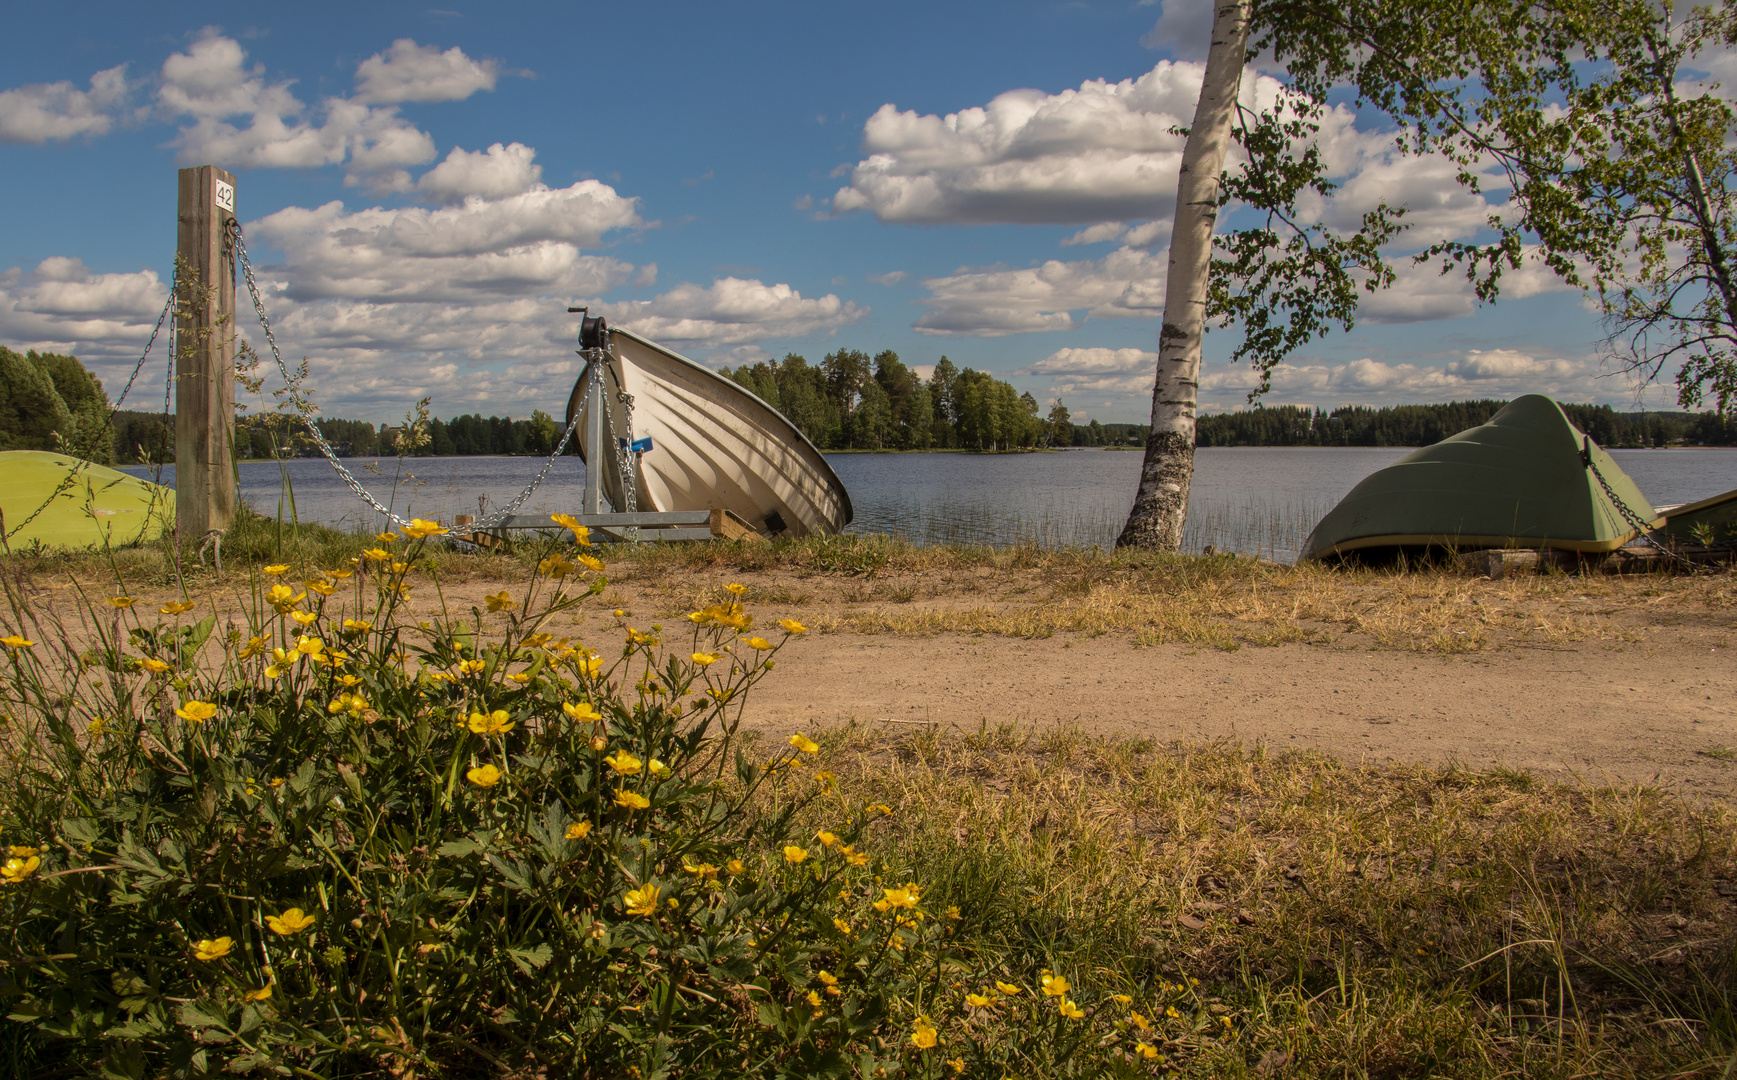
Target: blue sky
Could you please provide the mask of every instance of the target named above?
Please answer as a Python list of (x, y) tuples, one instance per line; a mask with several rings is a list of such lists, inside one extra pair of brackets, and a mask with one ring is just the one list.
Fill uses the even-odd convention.
[[(1163, 3), (499, 5), (37, 5), (8, 13), (8, 62), (0, 97), (0, 344), (76, 352), (116, 390), (163, 303), (173, 254), (176, 168), (210, 161), (238, 173), (239, 207), (289, 359), (309, 358), (314, 396), (326, 414), (389, 421), (427, 394), (437, 414), (558, 412), (576, 371), (567, 303), (590, 303), (620, 322), (716, 366), (798, 351), (813, 361), (840, 347), (893, 350), (918, 367), (945, 355), (1107, 422), (1146, 418), (1179, 141), (1167, 131), (1191, 113), (1209, 8), (1197, 0)], [(1515, 275), (1515, 297), (1475, 310), (1462, 283), (1410, 271), (1351, 334), (1325, 338), (1281, 371), (1271, 402), (1383, 404), (1537, 392), (1630, 406), (1635, 394), (1620, 375), (1601, 378), (1597, 318), (1540, 272)], [(1321, 213), (1342, 220), (1377, 198), (1412, 206), (1412, 246), (1437, 236), (1474, 237), (1490, 206), (1465, 198), (1439, 164), (1395, 158), (1368, 119), (1339, 113), (1322, 136), (1344, 189)], [(1202, 398), (1208, 408), (1237, 407), (1252, 376), (1225, 364), (1235, 331), (1209, 335)], [(1258, 100), (1278, 84), (1250, 74), (1244, 90)]]

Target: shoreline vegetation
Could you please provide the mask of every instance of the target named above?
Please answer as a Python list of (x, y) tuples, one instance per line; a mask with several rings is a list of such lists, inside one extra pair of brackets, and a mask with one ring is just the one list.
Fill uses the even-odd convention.
[[(1142, 448), (1150, 431), (1147, 424), (1076, 422), (1063, 400), (1055, 399), (1044, 416), (1034, 396), (982, 371), (959, 369), (943, 355), (925, 381), (888, 349), (875, 355), (842, 349), (812, 366), (800, 354), (719, 372), (776, 407), (823, 452), (999, 452), (1081, 448)], [(75, 357), (0, 349), (0, 448), (70, 452), (99, 464), (131, 465), (172, 462), (174, 452), (171, 414), (125, 409), (112, 413), (104, 386)], [(1421, 447), (1485, 422), (1507, 402), (1489, 399), (1377, 408), (1274, 405), (1199, 416), (1197, 447)], [(1618, 412), (1609, 405), (1562, 404), (1571, 420), (1604, 447), (1737, 446), (1737, 424), (1713, 412)], [(414, 456), (541, 456), (552, 452), (564, 429), (556, 419), (539, 409), (527, 419), (473, 414), (427, 420), (427, 442)], [(280, 409), (238, 415), (235, 430), (237, 461), (263, 461), (318, 455), (300, 420)], [(394, 442), (403, 427), (335, 417), (319, 417), (316, 422), (341, 458), (394, 457)]]

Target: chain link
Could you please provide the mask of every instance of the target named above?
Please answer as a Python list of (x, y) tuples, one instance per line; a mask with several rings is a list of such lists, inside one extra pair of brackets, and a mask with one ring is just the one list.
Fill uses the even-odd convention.
[(1666, 557), (1695, 572), (1701, 569), (1685, 556), (1663, 545), (1654, 537), (1652, 527), (1619, 497), (1597, 466), (1591, 452), (1590, 440), (1584, 437), (1581, 458), (1627, 525), (1636, 531), (1642, 540)]
[[(606, 427), (615, 446), (616, 467), (621, 480), (624, 502), (623, 510), (628, 513), (637, 513), (637, 485), (632, 452), (633, 431), (632, 416), (635, 398), (619, 388), (616, 394), (624, 406), (628, 438), (625, 450), (615, 432), (606, 378), (600, 377), (596, 380), (599, 396), (603, 403)], [(636, 542), (638, 537), (638, 526), (629, 526), (623, 530), (628, 542)]]
[[(568, 444), (577, 426), (577, 412), (540, 470), (525, 488), (506, 505), (472, 523), (468, 528), (474, 532), (485, 532), (498, 528), (516, 512), (545, 479)], [(274, 359), (286, 383), (294, 383), (283, 359), (263, 303), (243, 238), (240, 223), (231, 218), (229, 227), (250, 297)], [(375, 498), (357, 478), (344, 466), (312, 417), (304, 414), (301, 418), (321, 453), (354, 493), (377, 512), (401, 528), (410, 523)]]

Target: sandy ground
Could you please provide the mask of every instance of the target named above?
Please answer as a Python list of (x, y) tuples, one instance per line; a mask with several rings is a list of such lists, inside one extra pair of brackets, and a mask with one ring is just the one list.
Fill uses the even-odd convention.
[(1737, 800), (1737, 761), (1707, 755), (1716, 747), (1737, 747), (1737, 671), (1732, 650), (1688, 641), (1618, 647), (1599, 642), (1446, 656), (1299, 644), (1228, 652), (1169, 646), (1136, 649), (1125, 639), (904, 638), (834, 634), (800, 640), (787, 649), (778, 668), (759, 685), (748, 709), (752, 722), (782, 729), (820, 721), (929, 721), (966, 731), (1013, 721), (1037, 725), (1061, 724), (1164, 741), (1236, 738), (1277, 748), (1323, 750), (1348, 761), (1456, 762), (1475, 767), (1504, 766), (1547, 779), (1610, 783), (1657, 782), (1691, 796)]

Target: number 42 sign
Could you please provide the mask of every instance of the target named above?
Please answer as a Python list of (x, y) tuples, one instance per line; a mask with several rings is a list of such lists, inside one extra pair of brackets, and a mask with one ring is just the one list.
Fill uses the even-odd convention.
[(214, 202), (217, 207), (231, 213), (235, 213), (235, 189), (233, 185), (217, 178), (214, 182)]

